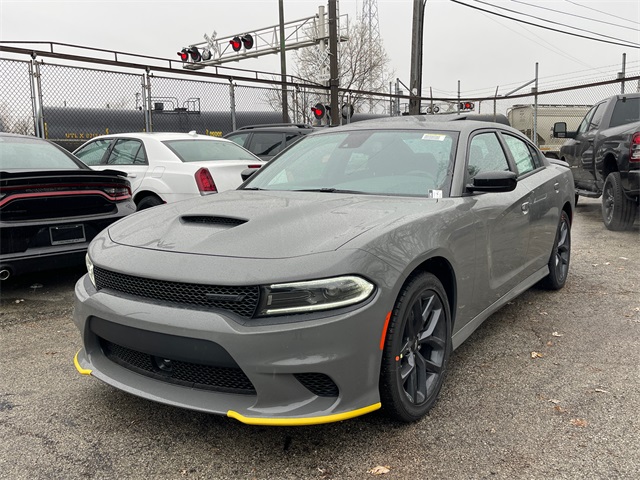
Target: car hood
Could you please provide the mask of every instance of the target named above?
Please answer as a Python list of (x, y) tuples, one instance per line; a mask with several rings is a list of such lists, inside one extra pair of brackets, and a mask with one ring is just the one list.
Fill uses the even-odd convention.
[(335, 250), (373, 228), (384, 228), (402, 221), (406, 216), (414, 216), (417, 210), (423, 215), (439, 207), (437, 200), (308, 192), (275, 192), (236, 190), (215, 195), (152, 208), (133, 215), (109, 227), (108, 233), (112, 241), (118, 244), (148, 249), (195, 254), (250, 258), (288, 258)]

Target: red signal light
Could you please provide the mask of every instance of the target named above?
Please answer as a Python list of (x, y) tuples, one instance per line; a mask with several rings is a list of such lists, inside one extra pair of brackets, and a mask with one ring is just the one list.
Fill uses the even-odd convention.
[(203, 167), (196, 171), (195, 175), (195, 179), (196, 183), (201, 195), (205, 195), (213, 193), (217, 193), (217, 188), (211, 175), (208, 169)]
[(473, 110), (475, 106), (473, 102), (467, 102), (460, 102), (459, 105), (459, 110)]
[(315, 118), (319, 120), (323, 118), (326, 114), (326, 108), (323, 104), (319, 103), (317, 104), (311, 108), (313, 114)]
[(188, 61), (189, 55), (188, 49), (184, 48), (181, 51), (177, 52), (177, 56), (178, 54), (183, 62)]
[(241, 37), (236, 36), (229, 42), (231, 45), (233, 50), (236, 52), (240, 51), (240, 50), (242, 47), (242, 42), (240, 38)]

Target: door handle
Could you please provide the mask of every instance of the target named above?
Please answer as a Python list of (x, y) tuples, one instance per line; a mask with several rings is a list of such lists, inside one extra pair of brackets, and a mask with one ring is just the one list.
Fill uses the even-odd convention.
[(529, 213), (530, 202), (525, 202), (521, 204), (522, 213), (525, 215)]

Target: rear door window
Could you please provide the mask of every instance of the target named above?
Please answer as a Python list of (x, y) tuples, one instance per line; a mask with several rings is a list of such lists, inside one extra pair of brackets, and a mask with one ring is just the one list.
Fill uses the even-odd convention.
[(113, 141), (113, 139), (98, 139), (90, 142), (82, 146), (73, 153), (82, 160), (82, 162), (89, 166), (96, 166), (102, 164), (102, 161), (106, 153)]
[(530, 150), (525, 142), (520, 139), (508, 134), (503, 134), (503, 137), (515, 163), (518, 171), (518, 175), (523, 175), (535, 169), (536, 168), (536, 164)]
[(107, 164), (112, 165), (143, 165), (148, 164), (142, 143), (138, 140), (132, 139), (119, 139), (112, 150), (107, 161)]

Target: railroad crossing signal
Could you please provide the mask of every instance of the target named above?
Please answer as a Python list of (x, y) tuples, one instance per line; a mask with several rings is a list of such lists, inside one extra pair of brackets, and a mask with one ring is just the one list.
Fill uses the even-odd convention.
[(318, 103), (313, 107), (311, 109), (313, 114), (316, 119), (321, 120), (327, 116), (329, 111), (330, 111), (330, 107), (328, 105), (320, 104), (322, 103)]
[(252, 35), (248, 34), (245, 34), (241, 36), (234, 36), (229, 42), (234, 52), (239, 52), (243, 46), (247, 50), (251, 49), (254, 44), (254, 40)]
[(462, 111), (469, 111), (474, 110), (475, 106), (473, 102), (465, 101), (467, 102), (460, 102), (459, 105), (459, 110)]

